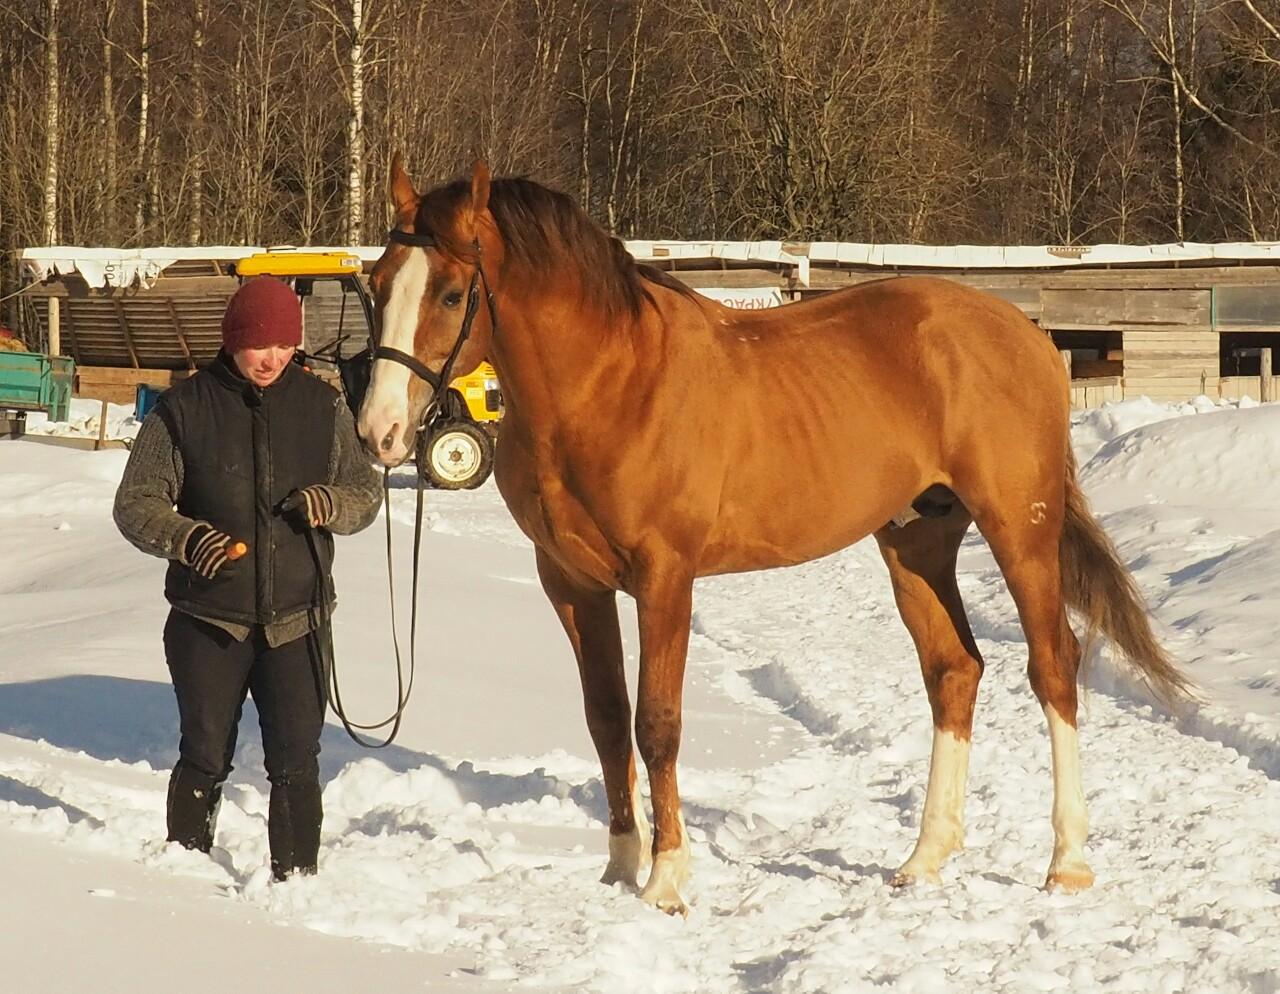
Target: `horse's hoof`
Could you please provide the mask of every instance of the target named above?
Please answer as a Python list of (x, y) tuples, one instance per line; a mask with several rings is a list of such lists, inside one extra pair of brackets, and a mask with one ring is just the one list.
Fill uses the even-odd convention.
[(633, 890), (639, 890), (642, 872), (651, 867), (652, 861), (647, 826), (642, 829), (643, 822), (639, 817), (632, 831), (609, 836), (609, 861), (599, 882), (609, 886), (620, 883)]
[(1051, 869), (1046, 878), (1044, 889), (1049, 892), (1059, 891), (1066, 894), (1075, 894), (1091, 888), (1095, 880), (1095, 876), (1092, 870), (1085, 864), (1080, 864)]
[(642, 893), (641, 898), (647, 903), (668, 915), (673, 916), (679, 915), (683, 918), (687, 919), (689, 912), (687, 905), (678, 892), (673, 892), (660, 896), (654, 896)]
[(599, 882), (609, 887), (620, 883), (630, 890), (639, 890), (639, 872), (635, 867), (629, 868), (616, 866), (611, 862), (606, 868)]
[(904, 889), (919, 884), (941, 885), (941, 879), (939, 874), (936, 870), (916, 871), (909, 870), (905, 867), (896, 872), (890, 882), (890, 886), (895, 889)]
[(687, 919), (689, 913), (686, 904), (681, 900), (677, 899), (674, 903), (662, 904), (658, 905), (659, 910), (663, 911), (670, 916), (680, 915), (683, 919)]
[(640, 895), (645, 902), (670, 915), (678, 914), (687, 918), (688, 909), (679, 891), (689, 877), (689, 853), (687, 848), (660, 852), (654, 860), (649, 879)]

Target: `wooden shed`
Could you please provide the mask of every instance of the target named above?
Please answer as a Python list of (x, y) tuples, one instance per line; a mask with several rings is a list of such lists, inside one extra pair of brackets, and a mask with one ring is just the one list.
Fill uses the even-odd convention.
[[(76, 359), (76, 395), (125, 403), (133, 400), (138, 383), (167, 386), (210, 361), (220, 348), (222, 315), (239, 282), (228, 270), (239, 259), (264, 250), (253, 246), (195, 249), (152, 249), (133, 251), (70, 248), (26, 249), (20, 258), (28, 274), (38, 282), (23, 296), (22, 323), (26, 338), (38, 340), (47, 351), (52, 333), (63, 353)], [(343, 305), (339, 291), (320, 290), (304, 305), (304, 347), (315, 348), (336, 336)], [(370, 266), (381, 250), (367, 249), (362, 253)], [(363, 317), (352, 312), (346, 318), (348, 330)]]
[[(1011, 301), (1052, 336), (1071, 369), (1073, 402), (1082, 407), (1143, 395), (1162, 401), (1186, 400), (1204, 393), (1211, 398), (1275, 398), (1270, 355), (1280, 348), (1280, 244), (1045, 247), (925, 246), (832, 243), (631, 241), (626, 245), (636, 258), (665, 269), (688, 284), (736, 306), (770, 306), (889, 276), (927, 273), (981, 288)], [(18, 261), (32, 286), (21, 298), (24, 333), (47, 347), (51, 329), (78, 364), (78, 395), (127, 402), (139, 381), (164, 385), (207, 362), (218, 349), (220, 316), (237, 283), (227, 272), (232, 263), (261, 249), (254, 247), (174, 248), (123, 250), (58, 247), (22, 250)], [(313, 348), (333, 338), (338, 329), (341, 299), (319, 295), (305, 302), (306, 346)], [(383, 250), (376, 246), (354, 249), (368, 269)]]
[(985, 290), (1012, 302), (1051, 335), (1071, 369), (1073, 403), (1091, 408), (1107, 401), (1143, 396), (1162, 401), (1184, 401), (1195, 397), (1277, 399), (1270, 355), (1280, 351), (1280, 243), (1186, 244), (1146, 246), (928, 246), (845, 243), (632, 243), (632, 251), (694, 286), (760, 287), (772, 280), (794, 300), (889, 276), (928, 275), (943, 277)]

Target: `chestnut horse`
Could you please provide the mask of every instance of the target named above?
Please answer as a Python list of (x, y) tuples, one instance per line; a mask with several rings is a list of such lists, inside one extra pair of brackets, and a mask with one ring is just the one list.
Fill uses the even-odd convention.
[[(539, 577), (577, 656), (589, 730), (600, 758), (610, 813), (609, 857), (603, 880), (636, 886), (653, 857), (640, 897), (664, 911), (682, 913), (690, 857), (675, 775), (694, 578), (802, 563), (874, 535), (888, 567), (899, 611), (917, 649), (935, 725), (931, 764), (919, 840), (893, 882), (937, 881), (940, 864), (962, 844), (962, 814), (975, 695), (984, 664), (962, 607), (955, 574), (957, 551), (971, 521), (987, 540), (1011, 591), (1028, 644), (1030, 684), (1047, 717), (1052, 754), (1054, 847), (1045, 885), (1075, 892), (1094, 880), (1083, 851), (1088, 821), (1077, 757), (1077, 672), (1082, 652), (1066, 618), (1068, 606), (1115, 643), (1155, 692), (1172, 701), (1188, 687), (1153, 636), (1140, 596), (1081, 494), (1069, 445), (1069, 389), (1059, 355), (1049, 338), (1011, 303), (936, 277), (884, 279), (771, 310), (732, 310), (637, 262), (566, 196), (524, 179), (496, 179), (478, 162), (471, 176), (419, 196), (396, 155), (389, 184), (397, 225), (371, 276), (381, 347), (358, 423), (369, 451), (390, 467), (408, 458), (440, 370), (452, 353), (460, 373), (488, 357), (497, 370), (507, 405), (496, 456), (496, 483), (514, 518), (535, 546)], [(654, 822), (653, 839), (637, 792), (630, 709), (615, 597), (620, 590), (636, 599), (640, 642), (634, 736), (649, 776)]]

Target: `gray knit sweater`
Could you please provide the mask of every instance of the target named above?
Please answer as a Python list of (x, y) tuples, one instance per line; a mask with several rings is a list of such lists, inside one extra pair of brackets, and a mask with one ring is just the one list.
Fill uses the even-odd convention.
[[(142, 551), (159, 557), (182, 561), (188, 537), (199, 522), (176, 512), (176, 504), (185, 478), (181, 452), (164, 420), (155, 409), (142, 422), (114, 500), (114, 521), (125, 538)], [(329, 461), (328, 480), (316, 482), (325, 485), (333, 501), (334, 517), (325, 527), (336, 534), (351, 534), (368, 526), (376, 517), (383, 494), (378, 474), (365, 457), (356, 434), (353, 418), (342, 396), (336, 396), (334, 442)], [(265, 627), (267, 641), (272, 647), (291, 641), (313, 630), (318, 622), (315, 611), (304, 610)], [(251, 632), (245, 625), (204, 618), (241, 641)]]

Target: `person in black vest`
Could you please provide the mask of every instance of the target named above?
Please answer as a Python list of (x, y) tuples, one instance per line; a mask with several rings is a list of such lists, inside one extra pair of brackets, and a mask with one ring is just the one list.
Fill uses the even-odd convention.
[(326, 698), (318, 641), (329, 637), (321, 627), (335, 604), (332, 535), (357, 532), (376, 518), (381, 495), (378, 476), (363, 454), (350, 412), (339, 393), (292, 361), (303, 328), (298, 298), (287, 284), (269, 276), (246, 281), (231, 299), (222, 321), (222, 349), (211, 365), (164, 392), (138, 432), (116, 496), (113, 516), (122, 534), (140, 550), (170, 560), (164, 590), (172, 609), (164, 629), (164, 648), (178, 703), (181, 737), (167, 799), (168, 839), (190, 849), (210, 851), (222, 786), (230, 771), (245, 694), (252, 694), (260, 719), (266, 769), (271, 785), (268, 828), (272, 873), (278, 879), (317, 870), (322, 811), (318, 761)]

